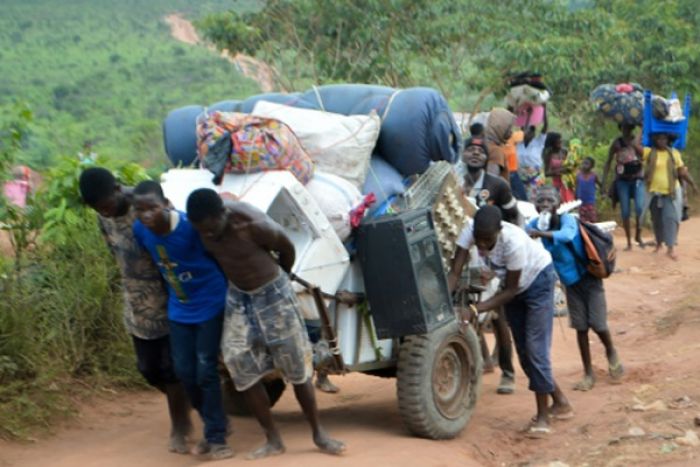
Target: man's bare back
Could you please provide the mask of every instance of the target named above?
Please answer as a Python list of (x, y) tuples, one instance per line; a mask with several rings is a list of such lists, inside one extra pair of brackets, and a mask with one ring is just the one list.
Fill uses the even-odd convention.
[(245, 291), (254, 290), (274, 280), (278, 275), (280, 266), (287, 272), (291, 271), (295, 257), (294, 246), (280, 226), (264, 213), (247, 203), (227, 200), (224, 204), (224, 210), (220, 220), (220, 233), (211, 236), (203, 234), (202, 239), (206, 247), (219, 263), (228, 279), (238, 288)]

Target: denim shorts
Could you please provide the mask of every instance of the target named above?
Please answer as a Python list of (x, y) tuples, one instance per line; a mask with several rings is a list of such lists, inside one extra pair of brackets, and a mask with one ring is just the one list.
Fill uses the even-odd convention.
[(619, 178), (615, 182), (615, 186), (619, 201), (622, 219), (629, 219), (631, 215), (631, 200), (634, 199), (636, 217), (641, 217), (643, 211), (645, 199), (645, 189), (643, 180), (638, 178), (630, 180)]

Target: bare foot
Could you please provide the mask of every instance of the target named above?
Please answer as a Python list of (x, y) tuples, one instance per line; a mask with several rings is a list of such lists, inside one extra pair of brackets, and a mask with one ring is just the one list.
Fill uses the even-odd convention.
[(210, 448), (208, 454), (210, 459), (214, 460), (218, 460), (231, 458), (235, 456), (235, 453), (231, 447), (227, 444), (209, 444)]
[(579, 391), (589, 391), (594, 387), (595, 383), (595, 378), (591, 375), (585, 375), (583, 379), (574, 385), (573, 389)]
[(188, 454), (189, 450), (187, 444), (185, 435), (180, 433), (172, 433), (169, 440), (168, 450), (171, 452), (181, 454)]
[(679, 260), (677, 255), (673, 250), (669, 249), (667, 252), (667, 256), (671, 259), (675, 261)]
[(318, 374), (316, 380), (315, 387), (321, 391), (327, 393), (338, 393), (340, 389), (336, 386), (329, 380), (328, 375), (324, 374)]
[(338, 455), (346, 450), (345, 444), (339, 441), (329, 438), (325, 433), (321, 432), (314, 435), (313, 441), (319, 449), (324, 452), (329, 454)]
[(625, 251), (630, 251), (632, 250), (632, 246), (633, 245), (629, 244), (622, 250)]
[(661, 250), (662, 247), (661, 244), (657, 244), (653, 252), (656, 254), (657, 253)]
[(281, 440), (276, 441), (269, 441), (265, 444), (249, 453), (246, 457), (246, 459), (251, 460), (259, 459), (283, 454), (286, 449)]
[(197, 443), (190, 451), (192, 455), (201, 455), (206, 454), (210, 451), (211, 447), (209, 443), (204, 439), (203, 439), (198, 442)]

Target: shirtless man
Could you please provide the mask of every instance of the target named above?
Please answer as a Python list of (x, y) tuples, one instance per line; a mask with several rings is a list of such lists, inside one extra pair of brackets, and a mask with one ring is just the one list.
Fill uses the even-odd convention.
[(229, 281), (229, 287), (222, 344), (222, 353), (237, 390), (243, 393), (250, 408), (265, 431), (267, 442), (261, 447), (251, 452), (248, 457), (254, 459), (282, 454), (285, 450), (280, 434), (272, 420), (269, 400), (261, 381), (264, 376), (278, 370), (293, 384), (295, 395), (312, 428), (314, 443), (325, 453), (339, 454), (345, 450), (345, 444), (329, 437), (320, 423), (312, 381), (312, 350), (287, 273), (291, 272), (295, 259), (294, 246), (280, 226), (265, 214), (249, 204), (235, 201), (223, 201), (212, 189), (197, 189), (187, 199), (187, 214), (211, 255), (217, 260)]

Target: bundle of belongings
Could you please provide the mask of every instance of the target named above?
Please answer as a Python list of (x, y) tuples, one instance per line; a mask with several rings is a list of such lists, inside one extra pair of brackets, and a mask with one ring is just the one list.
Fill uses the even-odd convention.
[(551, 98), (551, 92), (542, 80), (542, 75), (538, 73), (528, 72), (524, 72), (515, 75), (510, 80), (508, 85), (509, 89), (505, 97), (506, 105), (511, 109), (516, 116), (515, 126), (522, 127), (526, 125), (536, 126), (543, 122), (544, 116), (544, 104)]
[(644, 92), (644, 115), (642, 129), (642, 143), (646, 146), (652, 146), (652, 135), (655, 133), (663, 133), (674, 135), (672, 146), (677, 149), (681, 150), (685, 149), (690, 115), (691, 99), (689, 94), (685, 95), (683, 110), (675, 92), (667, 99), (657, 95), (652, 95), (651, 91), (648, 90)]
[[(622, 83), (617, 85), (611, 84), (604, 84), (597, 87), (591, 92), (590, 97), (597, 110), (607, 117), (612, 118), (615, 122), (641, 126), (643, 122), (643, 111), (645, 106), (644, 91), (641, 85), (637, 83)], [(671, 122), (677, 122), (685, 119), (680, 101), (674, 96), (667, 99), (658, 95), (652, 95), (651, 100), (652, 113), (655, 119)]]
[(684, 120), (685, 118), (679, 99), (676, 97), (667, 98), (657, 95), (653, 95), (651, 100), (652, 106), (652, 114), (654, 118), (670, 122), (678, 122)]
[(461, 134), (446, 100), (436, 90), (428, 88), (395, 89), (381, 86), (349, 84), (315, 87), (303, 93), (270, 93), (253, 96), (242, 101), (229, 100), (216, 103), (208, 107), (188, 106), (171, 111), (163, 123), (164, 143), (168, 157), (175, 166), (199, 165), (215, 174), (214, 183), (219, 184), (225, 173), (245, 174), (269, 170), (290, 170), (315, 199), (341, 239), (345, 240), (350, 234), (353, 222), (364, 209), (379, 214), (389, 211), (393, 201), (402, 195), (407, 185), (437, 161), (457, 162), (460, 154)]
[(214, 175), (214, 184), (220, 184), (225, 172), (243, 174), (253, 173), (268, 170), (289, 170), (304, 185), (312, 178), (314, 167), (313, 163), (294, 133), (287, 125), (277, 120), (239, 113), (214, 111), (202, 113), (197, 119), (196, 128), (198, 145), (198, 155), (202, 167), (209, 169)]
[(616, 85), (610, 84), (604, 84), (597, 87), (590, 93), (590, 98), (595, 106), (597, 111), (601, 112), (604, 116), (612, 119), (618, 123), (623, 123), (636, 126), (642, 124), (644, 103), (643, 88), (638, 83), (624, 83)]

